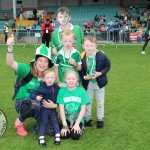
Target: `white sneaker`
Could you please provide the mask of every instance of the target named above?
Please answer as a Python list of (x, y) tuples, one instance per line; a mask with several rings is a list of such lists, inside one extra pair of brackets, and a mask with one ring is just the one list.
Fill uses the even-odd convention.
[(141, 54), (146, 54), (145, 51), (142, 51)]

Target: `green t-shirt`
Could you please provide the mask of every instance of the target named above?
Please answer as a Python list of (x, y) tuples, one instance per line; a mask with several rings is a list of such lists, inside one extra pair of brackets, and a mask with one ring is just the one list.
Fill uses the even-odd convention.
[(66, 71), (68, 68), (72, 68), (76, 70), (77, 72), (78, 74), (78, 72), (75, 68), (74, 66), (69, 63), (69, 59), (72, 58), (76, 61), (78, 65), (81, 65), (80, 53), (75, 49), (73, 47), (70, 52), (70, 56), (66, 57), (65, 54), (63, 47), (58, 53), (56, 57), (54, 59), (54, 65), (57, 66), (58, 66), (59, 81), (64, 83), (64, 76), (66, 72)]
[[(96, 66), (95, 55), (93, 58), (87, 57), (88, 61), (87, 74), (91, 76), (93, 75), (96, 70)], [(91, 83), (96, 83), (96, 79), (94, 79), (89, 81), (93, 82)]]
[[(70, 121), (69, 119), (69, 115), (75, 114), (79, 114), (81, 110), (81, 106), (84, 105), (88, 104), (90, 101), (90, 100), (86, 92), (83, 88), (79, 87), (76, 87), (76, 89), (72, 91), (69, 91), (67, 87), (63, 87), (65, 88), (61, 88), (58, 93), (57, 99), (57, 103), (60, 104), (64, 105), (65, 112), (66, 118), (69, 122)], [(84, 119), (82, 118), (81, 122), (84, 123)], [(77, 119), (77, 117), (75, 117), (74, 120), (75, 122)]]
[[(38, 79), (33, 77), (25, 86), (20, 87), (20, 88), (15, 98), (16, 98), (16, 100), (23, 98), (28, 98), (30, 97), (30, 93), (32, 90), (36, 90), (39, 86), (40, 85), (40, 81), (38, 81)], [(25, 78), (30, 71), (31, 69), (29, 64), (19, 63), (18, 64), (18, 69), (15, 73), (15, 75), (20, 77), (21, 79)]]
[[(75, 43), (73, 45), (81, 54), (82, 48), (81, 50), (81, 45), (83, 42), (84, 35), (82, 30), (81, 27), (77, 26), (78, 25), (72, 26), (74, 25), (70, 24), (71, 26), (70, 31), (71, 29), (74, 33), (75, 37)], [(61, 34), (62, 30), (60, 28), (52, 32), (52, 44), (53, 46), (54, 44), (55, 48), (56, 46), (58, 51), (62, 49), (63, 46), (61, 42)]]

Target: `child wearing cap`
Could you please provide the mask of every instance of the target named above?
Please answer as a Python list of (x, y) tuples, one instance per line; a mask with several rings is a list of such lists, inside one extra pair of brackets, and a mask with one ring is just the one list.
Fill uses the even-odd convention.
[[(17, 131), (18, 135), (23, 136), (27, 136), (28, 134), (24, 127), (24, 122), (26, 118), (33, 117), (36, 115), (39, 110), (36, 108), (39, 107), (39, 102), (35, 100), (31, 100), (30, 97), (30, 93), (32, 90), (36, 90), (39, 87), (40, 83), (41, 78), (42, 80), (43, 72), (49, 68), (50, 68), (54, 65), (51, 62), (51, 51), (43, 44), (39, 47), (36, 50), (35, 59), (30, 62), (32, 63), (28, 64), (17, 62), (14, 60), (13, 51), (14, 38), (13, 34), (12, 37), (9, 37), (6, 44), (7, 44), (8, 48), (6, 58), (6, 62), (9, 67), (15, 71), (15, 75), (19, 76), (22, 80), (23, 79), (30, 73), (32, 76), (31, 80), (26, 84), (23, 86), (21, 86), (15, 98), (16, 99), (15, 104), (15, 108), (19, 115), (19, 118), (16, 119), (14, 124)], [(57, 105), (52, 102), (50, 107), (55, 108), (53, 107), (57, 107)], [(37, 107), (31, 107), (33, 106), (33, 105)]]
[(84, 35), (82, 29), (77, 25), (73, 25), (69, 22), (71, 18), (70, 11), (67, 7), (60, 7), (56, 12), (56, 19), (60, 25), (59, 28), (54, 31), (53, 30), (52, 36), (53, 54), (56, 55), (57, 51), (61, 50), (63, 46), (63, 44), (61, 38), (61, 32), (65, 30), (71, 30), (74, 34), (75, 39), (73, 45), (73, 47), (79, 51), (80, 53), (82, 50), (82, 49), (81, 45), (83, 41)]
[(61, 37), (61, 42), (62, 42), (64, 47), (58, 52), (54, 60), (54, 70), (56, 74), (56, 80), (59, 85), (65, 87), (66, 85), (65, 81), (64, 80), (64, 75), (66, 71), (68, 68), (72, 68), (76, 70), (78, 72), (80, 69), (81, 71), (81, 66), (80, 53), (74, 48), (72, 48), (72, 44), (74, 43), (74, 33), (72, 31), (68, 30), (64, 31), (63, 31), (61, 35), (62, 39)]
[(57, 100), (58, 105), (59, 103), (60, 113), (62, 121), (61, 137), (64, 139), (68, 139), (70, 136), (73, 140), (77, 140), (81, 139), (82, 135), (84, 120), (83, 116), (84, 116), (86, 108), (86, 106), (90, 101), (88, 96), (85, 90), (77, 85), (77, 83), (79, 79), (79, 77), (76, 71), (71, 68), (67, 70), (65, 74), (64, 79), (67, 85), (67, 87), (61, 88), (58, 93)]
[(50, 120), (51, 123), (54, 131), (55, 133), (55, 137), (54, 144), (56, 145), (60, 145), (60, 132), (57, 115), (56, 109), (48, 109), (42, 106), (42, 103), (43, 99), (47, 100), (49, 102), (50, 99), (55, 105), (56, 103), (57, 95), (60, 88), (59, 87), (59, 86), (54, 83), (55, 81), (55, 72), (53, 70), (49, 70), (49, 69), (45, 71), (44, 70), (42, 82), (41, 81), (40, 86), (37, 90), (33, 90), (30, 94), (31, 99), (35, 99), (41, 102), (42, 109), (41, 107), (40, 112), (40, 131), (39, 142), (40, 146), (46, 146), (45, 137), (46, 128), (48, 124), (48, 120)]

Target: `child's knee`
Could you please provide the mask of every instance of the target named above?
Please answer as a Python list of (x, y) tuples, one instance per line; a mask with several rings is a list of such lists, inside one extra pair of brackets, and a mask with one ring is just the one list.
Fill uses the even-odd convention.
[(75, 131), (75, 134), (73, 129), (71, 132), (71, 138), (74, 140), (79, 140), (80, 138), (80, 134), (76, 133)]

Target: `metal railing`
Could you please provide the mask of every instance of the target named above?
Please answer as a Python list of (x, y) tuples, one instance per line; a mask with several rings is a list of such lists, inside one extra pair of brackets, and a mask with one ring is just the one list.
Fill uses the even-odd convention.
[[(110, 32), (109, 30), (102, 32), (98, 30), (93, 32), (90, 32), (90, 30), (83, 31), (85, 35), (90, 34), (96, 37), (97, 40), (99, 44), (112, 44), (119, 45), (124, 44), (122, 45), (131, 44), (141, 44), (145, 41), (144, 31), (141, 38), (139, 38), (138, 39), (136, 30), (115, 30)], [(13, 31), (11, 32), (14, 33), (15, 39), (15, 43), (17, 44), (21, 44), (25, 46), (28, 44), (37, 45), (41, 44), (42, 42), (42, 34), (41, 30), (37, 30), (35, 29), (33, 30), (23, 29), (19, 30)], [(4, 31), (2, 28), (0, 31), (0, 44), (4, 44), (5, 38)], [(9, 36), (11, 34), (10, 32)]]

